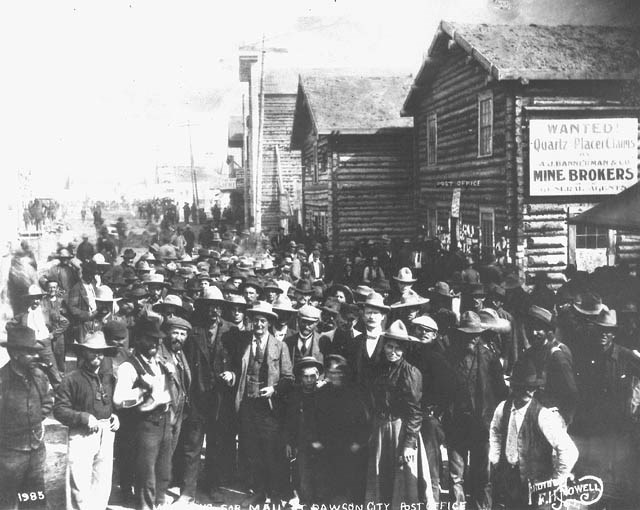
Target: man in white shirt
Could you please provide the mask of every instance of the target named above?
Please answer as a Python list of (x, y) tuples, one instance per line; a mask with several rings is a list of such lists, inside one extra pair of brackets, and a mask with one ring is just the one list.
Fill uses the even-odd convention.
[(166, 336), (161, 330), (157, 321), (147, 318), (141, 318), (136, 325), (135, 330), (137, 343), (134, 354), (130, 360), (120, 365), (113, 399), (116, 406), (123, 408), (135, 407), (138, 411), (135, 421), (137, 450), (135, 473), (137, 508), (145, 510), (154, 508), (165, 504), (165, 492), (169, 484), (171, 471), (172, 428), (170, 411), (171, 395), (169, 390), (170, 372), (163, 363), (159, 363), (157, 355), (160, 340)]
[(527, 481), (532, 483), (553, 480), (560, 486), (565, 483), (578, 458), (578, 450), (566, 431), (564, 422), (557, 409), (543, 407), (533, 395), (543, 382), (538, 378), (534, 364), (520, 360), (515, 364), (511, 381), (511, 395), (507, 400), (500, 403), (495, 410), (490, 429), (490, 441), (489, 460), (491, 464), (494, 502), (503, 504), (505, 508), (539, 508), (544, 502), (534, 500), (530, 506)]

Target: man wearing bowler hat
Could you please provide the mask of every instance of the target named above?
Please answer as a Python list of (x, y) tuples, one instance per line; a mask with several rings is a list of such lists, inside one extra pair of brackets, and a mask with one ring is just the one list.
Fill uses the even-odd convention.
[(239, 351), (239, 357), (234, 376), (236, 391), (236, 409), (239, 414), (241, 437), (245, 443), (250, 473), (252, 478), (254, 495), (252, 503), (263, 502), (267, 496), (274, 502), (289, 498), (290, 494), (286, 477), (286, 461), (281, 436), (281, 427), (280, 423), (282, 399), (287, 395), (292, 385), (293, 377), (290, 357), (286, 344), (277, 341), (269, 331), (269, 326), (277, 317), (268, 303), (260, 301), (246, 311), (253, 325), (252, 334), (244, 338)]
[(466, 499), (464, 486), (467, 463), (470, 483), (471, 507), (486, 510), (492, 508), (491, 488), (488, 476), (489, 427), (497, 404), (507, 396), (507, 388), (504, 381), (504, 374), (500, 362), (491, 349), (482, 342), (481, 335), (486, 329), (478, 315), (471, 310), (462, 314), (457, 332), (448, 353), (449, 362), (453, 370), (455, 389), (452, 403), (444, 420), (444, 426), (448, 444), (449, 458), (454, 501), (460, 506), (464, 506)]
[(510, 384), (511, 394), (509, 398), (498, 405), (493, 415), (490, 428), (490, 442), (489, 459), (492, 471), (493, 497), (495, 502), (507, 509), (524, 508), (547, 508), (548, 501), (529, 501), (528, 483), (545, 482), (553, 479), (559, 485), (563, 485), (571, 473), (578, 457), (578, 450), (566, 431), (564, 422), (557, 410), (544, 407), (535, 396), (536, 391), (542, 386), (543, 382), (538, 376), (534, 364), (523, 359), (515, 364)]
[(88, 334), (83, 344), (75, 344), (79, 356), (83, 361), (81, 367), (66, 375), (56, 392), (54, 415), (61, 423), (69, 427), (69, 448), (68, 452), (69, 464), (71, 503), (73, 509), (106, 509), (111, 491), (114, 438), (119, 426), (119, 419), (114, 413), (113, 396), (115, 379), (112, 373), (105, 373), (100, 370), (104, 356), (112, 356), (116, 354), (116, 348), (107, 344), (101, 331)]
[(136, 344), (134, 355), (119, 367), (117, 380), (113, 399), (116, 406), (123, 408), (134, 408), (134, 422), (136, 445), (135, 478), (136, 508), (144, 510), (153, 509), (166, 503), (165, 492), (170, 481), (172, 433), (170, 409), (171, 395), (169, 388), (169, 371), (158, 355), (159, 342), (167, 335), (160, 329), (159, 321), (146, 317), (138, 319), (135, 329)]
[(0, 342), (0, 346), (6, 347), (10, 360), (0, 370), (0, 508), (17, 508), (19, 494), (33, 492), (39, 499), (31, 508), (46, 508), (46, 496), (44, 478), (46, 450), (45, 452), (43, 420), (51, 413), (53, 402), (53, 394), (47, 377), (37, 365), (38, 355), (42, 350), (42, 345), (37, 342), (32, 329), (19, 325), (14, 325), (7, 328), (7, 341)]

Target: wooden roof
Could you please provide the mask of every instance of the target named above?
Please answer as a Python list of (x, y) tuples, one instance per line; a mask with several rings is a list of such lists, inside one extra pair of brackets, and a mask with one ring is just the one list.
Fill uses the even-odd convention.
[(621, 80), (640, 79), (640, 32), (636, 27), (573, 25), (558, 25), (554, 26), (530, 25), (465, 24), (442, 21), (428, 51), (428, 55), (415, 79), (414, 85), (405, 102), (403, 113), (408, 112), (416, 92), (427, 85), (438, 68), (439, 60), (445, 59), (450, 44), (458, 46), (477, 62), (496, 80)]
[(618, 194), (601, 202), (592, 208), (574, 217), (569, 219), (569, 223), (593, 225), (605, 228), (630, 230), (636, 232), (640, 232), (640, 183), (637, 183)]
[[(305, 107), (315, 130), (318, 134), (340, 133), (345, 134), (372, 134), (388, 130), (411, 128), (413, 124), (411, 119), (400, 117), (400, 109), (404, 98), (408, 92), (412, 81), (410, 76), (370, 76), (352, 75), (328, 76), (300, 75), (296, 116), (305, 115), (300, 109)], [(294, 120), (294, 131), (298, 124)]]

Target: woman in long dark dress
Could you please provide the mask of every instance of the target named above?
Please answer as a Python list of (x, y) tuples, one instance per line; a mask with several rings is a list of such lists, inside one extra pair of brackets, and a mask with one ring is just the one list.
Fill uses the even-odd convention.
[(420, 435), (422, 416), (420, 404), (422, 391), (422, 377), (420, 371), (406, 361), (404, 355), (409, 343), (419, 341), (408, 334), (405, 325), (398, 319), (384, 333), (384, 346), (385, 362), (381, 371), (373, 382), (374, 413), (373, 432), (370, 440), (366, 495), (365, 502), (385, 503), (390, 504), (392, 508), (400, 508), (400, 503), (424, 503), (428, 509), (435, 508), (435, 502), (431, 489), (431, 483), (427, 459)]

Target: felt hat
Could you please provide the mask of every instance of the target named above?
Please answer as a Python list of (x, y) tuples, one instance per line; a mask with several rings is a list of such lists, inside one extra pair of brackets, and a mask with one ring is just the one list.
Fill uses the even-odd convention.
[(277, 312), (282, 312), (297, 313), (298, 310), (293, 307), (290, 299), (286, 295), (282, 294), (277, 297), (272, 306), (273, 310)]
[(313, 306), (309, 305), (303, 305), (298, 311), (298, 318), (311, 321), (319, 321), (321, 315), (321, 311), (317, 308)]
[(398, 282), (403, 283), (414, 283), (418, 280), (414, 278), (410, 268), (406, 267), (402, 267), (404, 268), (399, 269), (397, 276), (392, 277)]
[(420, 342), (417, 338), (408, 334), (405, 324), (400, 320), (395, 320), (387, 329), (383, 334), (384, 339), (388, 339), (401, 341), (408, 342)]
[(580, 314), (588, 316), (598, 316), (601, 312), (607, 308), (603, 303), (600, 296), (591, 292), (587, 292), (577, 295), (572, 307)]
[(375, 291), (370, 287), (365, 285), (358, 285), (354, 291), (353, 294), (365, 297)]
[(389, 292), (391, 291), (391, 287), (389, 281), (386, 279), (380, 278), (382, 279), (377, 279), (372, 283), (372, 287), (376, 292), (380, 293), (385, 292)]
[(123, 259), (133, 259), (137, 256), (136, 255), (135, 251), (131, 248), (126, 248), (123, 253), (122, 255)]
[(382, 295), (375, 292), (371, 292), (366, 298), (364, 302), (359, 304), (363, 307), (369, 307), (378, 309), (384, 312), (388, 312), (390, 309), (390, 307), (384, 304), (384, 299)]
[(151, 274), (145, 275), (142, 281), (146, 286), (153, 285), (158, 285), (168, 287), (171, 285), (169, 283), (165, 282), (164, 275), (155, 273)]
[(239, 288), (240, 292), (244, 292), (247, 287), (252, 287), (256, 290), (259, 295), (263, 292), (263, 288), (261, 283), (258, 279), (254, 277), (250, 277), (241, 284)]
[(467, 311), (462, 314), (460, 318), (460, 325), (456, 328), (461, 332), (473, 334), (481, 333), (487, 329), (487, 328), (482, 322), (478, 314), (472, 311)]
[(527, 317), (541, 322), (549, 326), (553, 326), (553, 313), (545, 308), (540, 307), (536, 305), (531, 305), (527, 311)]
[(40, 298), (44, 296), (44, 292), (43, 292), (41, 287), (37, 284), (33, 284), (28, 287), (27, 291), (23, 296), (25, 299), (30, 298)]
[(516, 289), (522, 287), (522, 283), (523, 283), (521, 279), (518, 275), (514, 274), (510, 274), (505, 277), (503, 285), (506, 290), (511, 290)]
[(300, 279), (296, 284), (294, 290), (296, 293), (300, 293), (306, 295), (314, 294), (313, 293), (314, 291), (311, 284), (308, 280), (304, 279)]
[(424, 298), (413, 291), (409, 291), (404, 293), (401, 297), (400, 300), (390, 305), (391, 309), (409, 308), (414, 307), (419, 307), (431, 301), (427, 298)]
[(118, 320), (110, 320), (103, 325), (102, 331), (107, 342), (108, 343), (113, 340), (121, 340), (127, 338), (129, 333), (127, 327), (125, 323)]
[(356, 319), (360, 317), (360, 310), (358, 305), (350, 303), (341, 303), (340, 310), (340, 316), (347, 320), (352, 320)]
[(499, 334), (508, 334), (511, 330), (511, 325), (509, 321), (500, 317), (495, 309), (489, 308), (484, 308), (478, 312), (481, 322), (487, 329)]
[(544, 383), (543, 379), (538, 376), (535, 365), (529, 360), (519, 359), (514, 365), (511, 377), (510, 378), (510, 383), (511, 387), (516, 386), (522, 386), (530, 388), (536, 388), (542, 386)]
[(35, 337), (35, 331), (28, 327), (17, 324), (8, 325), (6, 326), (7, 336), (7, 341), (0, 342), (0, 346), (13, 349), (31, 352), (38, 352), (43, 350), (44, 346), (38, 342)]
[(266, 291), (269, 290), (274, 291), (280, 294), (283, 293), (283, 290), (278, 284), (275, 280), (268, 280), (265, 284), (263, 288), (265, 292)]
[(102, 351), (107, 356), (115, 356), (117, 352), (117, 347), (107, 343), (103, 331), (96, 331), (87, 335), (83, 343), (76, 343), (72, 344), (75, 350), (78, 351), (85, 349), (93, 351)]
[(102, 302), (117, 302), (122, 298), (114, 298), (113, 291), (109, 286), (105, 285), (101, 285), (96, 288), (95, 293), (95, 300)]
[(147, 336), (160, 339), (165, 337), (166, 335), (160, 328), (160, 321), (154, 319), (150, 317), (141, 317), (137, 322), (135, 326), (136, 336), (138, 338), (145, 336)]
[(321, 310), (336, 316), (339, 314), (340, 310), (341, 303), (337, 299), (333, 298), (328, 298), (324, 304), (321, 308)]
[(240, 295), (241, 293), (238, 287), (237, 287), (230, 279), (225, 282), (224, 283), (223, 287), (223, 291), (228, 294), (236, 294)]
[(601, 328), (608, 329), (617, 329), (618, 326), (617, 321), (617, 315), (615, 310), (603, 309), (599, 314), (592, 319), (593, 323)]
[(246, 308), (248, 305), (245, 298), (242, 296), (238, 294), (232, 293), (230, 293), (225, 301), (226, 306), (227, 305), (238, 305), (242, 306)]
[(441, 297), (451, 298), (459, 296), (459, 294), (457, 294), (452, 290), (447, 282), (439, 281), (434, 284), (435, 285), (427, 290), (433, 295), (443, 296)]
[(151, 268), (147, 260), (141, 259), (136, 262), (135, 266), (135, 270), (141, 272), (150, 272)]
[(298, 360), (295, 364), (294, 369), (294, 373), (296, 376), (300, 374), (304, 368), (316, 368), (321, 375), (324, 371), (324, 367), (322, 363), (318, 361), (315, 357), (311, 356), (304, 356)]
[(497, 296), (503, 299), (506, 295), (506, 289), (502, 286), (495, 283), (490, 283), (487, 287), (487, 295), (492, 296)]
[(56, 258), (61, 259), (69, 259), (73, 258), (73, 256), (70, 251), (66, 248), (63, 248), (58, 251)]
[(219, 303), (221, 304), (225, 302), (224, 297), (221, 291), (217, 286), (211, 286), (205, 289), (202, 296), (196, 299), (196, 303), (202, 303), (206, 302), (213, 303)]
[(105, 258), (103, 254), (101, 253), (97, 253), (93, 255), (92, 259), (95, 264), (96, 264), (98, 268), (103, 269), (111, 266), (111, 264), (107, 263)]
[(433, 331), (438, 332), (439, 330), (437, 323), (434, 319), (427, 315), (422, 315), (417, 317), (411, 321), (411, 324)]
[(273, 312), (272, 305), (264, 301), (258, 301), (250, 308), (246, 310), (247, 315), (262, 315), (270, 319), (277, 319), (277, 314)]
[(195, 265), (196, 263), (193, 259), (189, 254), (185, 253), (178, 261), (181, 265)]
[(178, 296), (173, 294), (169, 294), (162, 300), (164, 302), (153, 305), (152, 309), (153, 311), (164, 315), (173, 309), (179, 313), (184, 313), (185, 311), (182, 299)]
[(139, 299), (148, 296), (148, 291), (145, 285), (141, 283), (138, 283), (133, 286), (131, 290), (129, 290), (126, 294), (127, 299)]
[(186, 320), (182, 318), (178, 317), (172, 317), (167, 319), (163, 323), (163, 328), (169, 331), (173, 328), (177, 328), (182, 329), (189, 331), (192, 329), (191, 324)]

